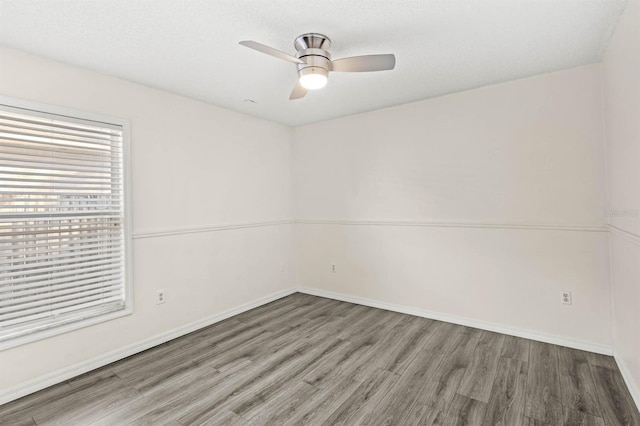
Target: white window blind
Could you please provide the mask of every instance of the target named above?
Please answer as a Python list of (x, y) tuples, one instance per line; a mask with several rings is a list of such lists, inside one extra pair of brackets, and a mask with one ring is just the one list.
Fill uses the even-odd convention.
[(54, 334), (68, 329), (89, 319), (99, 318), (127, 308), (125, 221), (123, 126), (0, 105), (0, 344), (19, 338), (40, 333)]

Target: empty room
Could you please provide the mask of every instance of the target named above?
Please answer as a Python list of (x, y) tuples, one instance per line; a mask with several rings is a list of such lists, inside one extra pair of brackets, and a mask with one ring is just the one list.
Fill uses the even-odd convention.
[(271, 0), (0, 0), (0, 426), (64, 425), (363, 425), (640, 426), (640, 0)]

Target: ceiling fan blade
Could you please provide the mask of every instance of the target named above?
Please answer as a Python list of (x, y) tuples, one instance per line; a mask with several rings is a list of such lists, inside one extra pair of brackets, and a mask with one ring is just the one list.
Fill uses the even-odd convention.
[(343, 58), (331, 62), (332, 66), (331, 71), (338, 72), (364, 72), (375, 71), (392, 70), (395, 66), (395, 56), (392, 54), (380, 54), (378, 55), (367, 55)]
[(293, 100), (298, 99), (304, 97), (307, 93), (307, 89), (302, 86), (299, 81), (298, 81), (295, 86), (290, 95), (290, 100)]
[(260, 43), (253, 41), (241, 41), (238, 43), (244, 46), (258, 51), (275, 57), (281, 59), (297, 64), (305, 62), (297, 58), (286, 53), (276, 49)]

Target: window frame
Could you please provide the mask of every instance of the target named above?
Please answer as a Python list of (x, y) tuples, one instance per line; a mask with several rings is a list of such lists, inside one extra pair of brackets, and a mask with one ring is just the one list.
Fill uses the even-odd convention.
[(64, 107), (5, 96), (0, 95), (0, 105), (12, 108), (24, 109), (26, 113), (30, 111), (37, 113), (54, 115), (63, 118), (76, 119), (118, 126), (122, 127), (122, 150), (124, 221), (123, 243), (124, 249), (124, 308), (119, 310), (56, 326), (13, 338), (0, 343), (0, 351), (34, 342), (125, 316), (131, 315), (134, 311), (133, 288), (132, 224), (131, 179), (130, 121), (126, 119), (105, 115), (86, 112)]

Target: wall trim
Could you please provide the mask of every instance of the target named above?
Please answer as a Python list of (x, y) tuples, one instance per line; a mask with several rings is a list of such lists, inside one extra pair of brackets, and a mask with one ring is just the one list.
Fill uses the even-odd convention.
[(592, 226), (575, 224), (567, 225), (526, 224), (490, 223), (476, 222), (478, 223), (452, 222), (410, 221), (395, 220), (391, 221), (343, 220), (327, 220), (305, 219), (299, 219), (292, 222), (299, 224), (341, 225), (347, 225), (390, 226), (404, 226), (454, 228), (477, 228), (500, 229), (516, 229), (539, 230), (564, 231), (599, 232), (608, 232), (607, 226)]
[(457, 316), (403, 305), (393, 304), (375, 300), (318, 289), (316, 288), (298, 287), (298, 292), (371, 307), (437, 320), (470, 327), (538, 341), (606, 355), (613, 356), (613, 348), (609, 346), (531, 330)]
[(608, 228), (611, 233), (632, 243), (636, 245), (640, 246), (640, 235), (627, 231), (621, 228), (614, 225), (608, 224)]
[(247, 311), (297, 292), (295, 288), (289, 288), (241, 305), (223, 312), (151, 337), (142, 341), (77, 364), (44, 375), (0, 391), (0, 405), (1, 405), (59, 383), (98, 368), (182, 336)]
[(136, 232), (133, 235), (133, 239), (138, 239), (162, 237), (186, 234), (210, 232), (231, 230), (240, 229), (291, 224), (293, 223), (293, 220), (279, 220), (277, 221), (253, 222), (206, 226), (183, 228), (170, 228), (162, 230), (152, 230)]
[(626, 385), (638, 409), (640, 410), (640, 389), (634, 380), (627, 366), (619, 352), (614, 350), (614, 358), (618, 366), (623, 378)]

